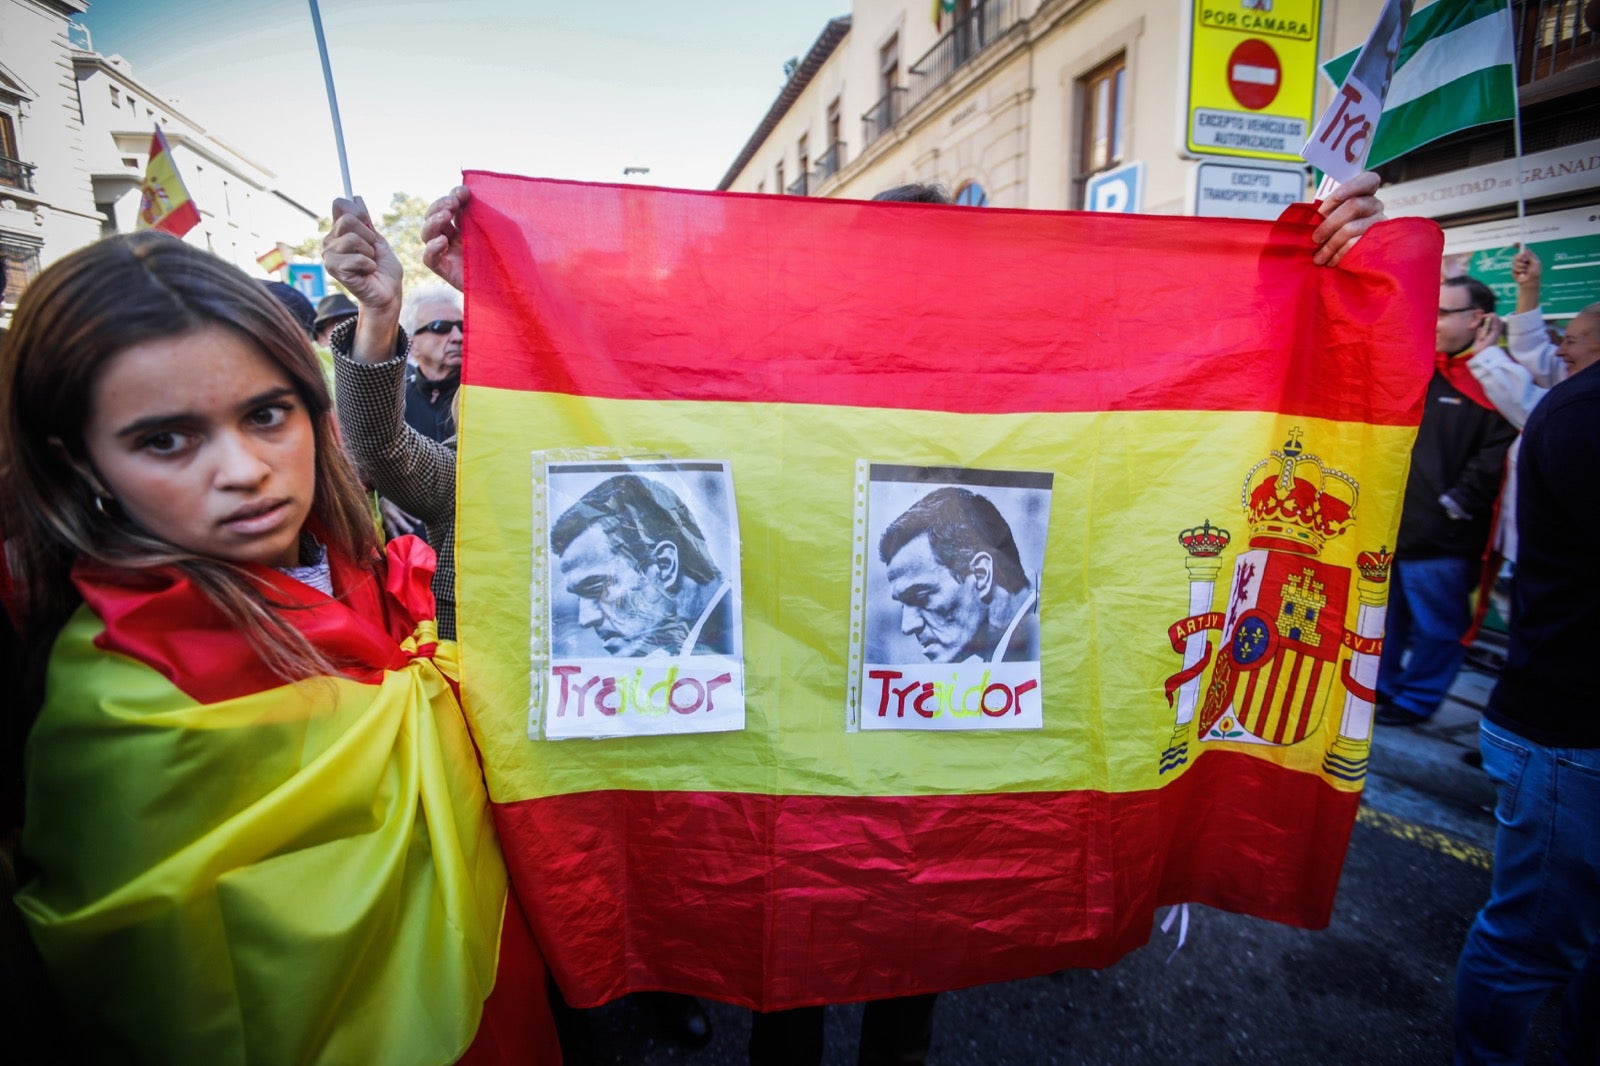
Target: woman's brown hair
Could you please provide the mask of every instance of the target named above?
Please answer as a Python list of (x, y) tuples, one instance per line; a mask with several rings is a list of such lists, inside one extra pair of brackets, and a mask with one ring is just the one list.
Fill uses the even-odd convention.
[(305, 333), (265, 288), (236, 268), (169, 235), (147, 232), (109, 238), (75, 252), (46, 269), (22, 294), (9, 332), (0, 346), (0, 503), (21, 628), (38, 664), (79, 600), (68, 573), (79, 556), (131, 571), (173, 566), (185, 573), (250, 640), (265, 662), (287, 681), (326, 672), (331, 666), (286, 618), (259, 578), (237, 564), (194, 554), (150, 533), (112, 507), (102, 509), (89, 482), (73, 467), (86, 461), (83, 438), (94, 380), (109, 359), (131, 346), (216, 326), (232, 330), (267, 356), (290, 380), (314, 423), (316, 487), (310, 512), (329, 549), (366, 564), (376, 557), (379, 545), (360, 483), (337, 438), (330, 394), (322, 368)]

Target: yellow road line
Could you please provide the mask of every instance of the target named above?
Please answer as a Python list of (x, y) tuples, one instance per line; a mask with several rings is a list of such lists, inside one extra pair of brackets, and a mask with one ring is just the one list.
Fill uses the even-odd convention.
[(1484, 870), (1492, 869), (1492, 852), (1464, 842), (1456, 838), (1363, 805), (1358, 810), (1357, 822), (1366, 826), (1440, 853)]

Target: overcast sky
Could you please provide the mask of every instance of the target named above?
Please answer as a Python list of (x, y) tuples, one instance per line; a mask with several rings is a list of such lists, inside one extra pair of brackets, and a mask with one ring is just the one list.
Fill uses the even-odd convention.
[[(463, 168), (592, 181), (621, 181), (624, 166), (649, 166), (649, 184), (713, 188), (779, 92), (785, 59), (803, 55), (831, 17), (849, 13), (849, 0), (678, 0), (320, 0), (354, 185), (371, 202), (384, 202), (397, 190), (432, 199), (454, 185)], [(338, 165), (307, 0), (94, 0), (85, 22), (96, 51), (126, 57), (138, 78), (236, 150), (279, 175), (283, 191), (322, 212), (340, 189)]]

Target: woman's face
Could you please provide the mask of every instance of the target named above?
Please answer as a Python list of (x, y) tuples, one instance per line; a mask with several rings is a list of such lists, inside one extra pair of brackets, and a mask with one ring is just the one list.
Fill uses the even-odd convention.
[(119, 351), (104, 364), (91, 389), (85, 445), (101, 485), (128, 516), (155, 535), (196, 554), (234, 562), (281, 567), (297, 565), (299, 533), (310, 512), (315, 488), (315, 445), (312, 420), (285, 372), (249, 342), (221, 326), (208, 326), (190, 333), (135, 345)]

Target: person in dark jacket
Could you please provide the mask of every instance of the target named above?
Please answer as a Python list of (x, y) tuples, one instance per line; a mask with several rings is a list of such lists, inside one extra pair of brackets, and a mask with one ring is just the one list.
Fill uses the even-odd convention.
[(1436, 368), (1428, 388), (1405, 489), (1378, 681), (1377, 722), (1389, 725), (1415, 725), (1428, 719), (1437, 711), (1466, 653), (1462, 640), (1472, 624), (1471, 593), (1478, 580), (1503, 479), (1506, 454), (1517, 430), (1502, 417), (1467, 366), (1478, 328), (1495, 309), (1494, 293), (1478, 280), (1461, 275), (1441, 283), (1438, 310)]
[(1572, 320), (1561, 356), (1574, 373), (1545, 396), (1526, 422), (1518, 467), (1520, 552), (1513, 582), (1514, 605), (1507, 662), (1484, 712), (1480, 738), (1483, 766), (1498, 787), (1497, 828), (1490, 896), (1467, 935), (1456, 973), (1456, 1063), (1522, 1062), (1534, 1013), (1553, 991), (1564, 999), (1556, 1060), (1572, 1063), (1600, 1063), (1600, 848), (1600, 717), (1594, 694), (1592, 646), (1600, 625), (1600, 557), (1594, 538), (1600, 523), (1600, 496), (1593, 487), (1600, 460), (1600, 308), (1594, 303)]

